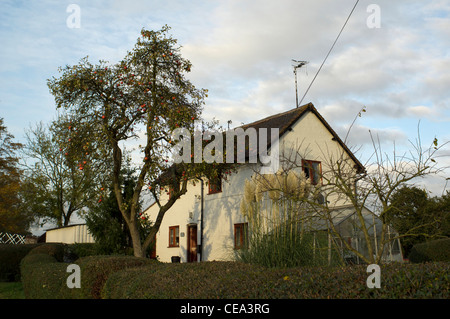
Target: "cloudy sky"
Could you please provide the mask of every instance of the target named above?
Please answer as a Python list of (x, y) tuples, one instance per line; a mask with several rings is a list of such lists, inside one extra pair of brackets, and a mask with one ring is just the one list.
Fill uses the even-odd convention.
[[(40, 121), (47, 123), (55, 117), (55, 103), (47, 88), (47, 79), (58, 75), (57, 67), (75, 64), (86, 55), (94, 63), (101, 59), (116, 63), (133, 47), (143, 28), (156, 30), (167, 24), (172, 27), (171, 33), (182, 46), (182, 54), (192, 62), (194, 67), (189, 77), (196, 86), (210, 90), (203, 116), (208, 119), (215, 117), (224, 124), (230, 119), (235, 126), (295, 108), (295, 91), (292, 59), (308, 61), (307, 66), (298, 70), (299, 100), (304, 95), (354, 5), (356, 0), (230, 0), (224, 1), (178, 0), (78, 1), (46, 0), (34, 1), (0, 0), (0, 114), (9, 130), (20, 142), (24, 137), (24, 129)], [(361, 108), (365, 105), (367, 112), (354, 123), (349, 139), (350, 146), (360, 148), (358, 155), (364, 162), (371, 152), (369, 130), (380, 139), (388, 153), (395, 141), (397, 148), (408, 147), (408, 140), (416, 139), (419, 120), (423, 143), (428, 146), (436, 135), (441, 143), (450, 140), (450, 2), (418, 0), (361, 0), (302, 103), (311, 102), (342, 137)], [(434, 181), (428, 186), (441, 194), (444, 183)], [(77, 17), (72, 5), (79, 9), (79, 20), (71, 18)], [(444, 157), (442, 163), (450, 163)], [(445, 151), (450, 155), (450, 146)]]

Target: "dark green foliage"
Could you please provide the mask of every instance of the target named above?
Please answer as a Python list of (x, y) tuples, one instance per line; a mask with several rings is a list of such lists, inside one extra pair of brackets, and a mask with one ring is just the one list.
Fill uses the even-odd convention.
[(5, 281), (20, 281), (20, 263), (23, 258), (30, 252), (30, 250), (38, 246), (38, 244), (22, 244), (18, 245), (10, 244), (0, 244), (0, 282)]
[(450, 216), (449, 212), (450, 196), (449, 192), (440, 197), (429, 197), (426, 190), (415, 187), (403, 186), (394, 193), (390, 202), (390, 209), (385, 216), (386, 222), (391, 223), (394, 228), (400, 235), (405, 236), (401, 240), (404, 255), (409, 255), (414, 245), (434, 239), (450, 236)]
[(136, 267), (156, 262), (148, 259), (139, 258), (128, 256), (90, 256), (81, 258), (74, 263), (80, 266), (81, 278), (81, 289), (73, 288), (71, 289), (67, 287), (67, 278), (71, 274), (67, 272), (67, 267), (70, 263), (59, 262), (55, 257), (61, 258), (60, 249), (63, 245), (46, 244), (32, 250), (28, 255), (24, 257), (21, 263), (22, 280), (25, 297), (35, 299), (58, 298), (84, 299), (89, 298), (100, 298), (102, 288), (110, 273), (131, 267)]
[[(328, 249), (327, 234), (319, 232), (315, 234), (309, 233), (302, 234), (296, 231), (292, 232), (288, 229), (280, 228), (277, 234), (265, 234), (251, 239), (248, 248), (240, 249), (235, 252), (238, 261), (255, 264), (270, 268), (277, 267), (321, 266), (328, 265)], [(331, 251), (333, 264), (339, 263), (339, 258), (334, 248)]]
[(65, 250), (66, 245), (59, 243), (48, 243), (46, 244), (37, 246), (37, 247), (31, 250), (28, 254), (28, 255), (39, 254), (44, 254), (49, 255), (55, 258), (57, 262), (61, 262), (64, 260)]
[(36, 253), (45, 249), (39, 249), (23, 258), (21, 266), (23, 287), (26, 298), (106, 298), (110, 299), (143, 298), (164, 299), (168, 298), (211, 299), (254, 299), (299, 298), (367, 299), (371, 298), (388, 299), (448, 298), (450, 291), (450, 264), (446, 262), (415, 264), (402, 264), (394, 263), (381, 266), (381, 288), (368, 289), (366, 282), (368, 275), (365, 265), (338, 267), (316, 267), (270, 268), (239, 262), (210, 262), (182, 264), (161, 263), (147, 259), (125, 256), (92, 256), (82, 258), (76, 262), (81, 268), (81, 289), (69, 289), (66, 284), (68, 263), (59, 263), (52, 255)]
[(22, 260), (21, 265), (22, 282), (24, 291), (25, 297), (31, 299), (42, 299), (65, 298), (70, 298), (70, 291), (66, 284), (67, 272), (66, 273), (67, 264), (63, 263), (58, 263), (55, 257), (48, 254), (35, 252), (34, 254), (29, 254)]
[(154, 262), (148, 259), (129, 256), (90, 256), (88, 257), (81, 258), (75, 263), (80, 266), (81, 274), (81, 289), (75, 289), (76, 297), (83, 298), (92, 298), (97, 299), (101, 297), (101, 293), (103, 286), (111, 273), (116, 271), (133, 267), (137, 267)]
[(136, 269), (130, 269), (117, 272), (111, 275), (107, 281), (104, 290), (104, 297), (109, 298), (150, 298), (163, 299), (167, 298), (214, 299), (220, 298), (231, 299), (264, 299), (287, 298), (303, 299), (318, 298), (350, 299), (385, 298), (391, 299), (412, 298), (448, 298), (450, 291), (449, 277), (450, 267), (449, 263), (441, 263), (417, 265), (411, 264), (391, 264), (381, 266), (381, 289), (369, 289), (366, 284), (367, 277), (366, 266), (361, 265), (341, 267), (300, 267), (285, 269), (269, 269), (248, 264), (233, 262), (206, 262), (198, 264), (156, 264)]
[(66, 245), (65, 252), (65, 261), (73, 262), (82, 257), (92, 256), (99, 255), (103, 255), (104, 253), (102, 249), (99, 244), (95, 243), (76, 243), (72, 244)]
[[(89, 230), (98, 245), (99, 252), (104, 255), (117, 254), (124, 254), (132, 248), (132, 240), (128, 228), (120, 210), (116, 196), (111, 185), (108, 193), (102, 198), (101, 202), (97, 203), (91, 207), (85, 217), (86, 223)], [(123, 187), (122, 199), (126, 202), (130, 201), (133, 195), (133, 190), (136, 186), (136, 181), (135, 170), (131, 169), (131, 165), (128, 160), (124, 165), (120, 175), (120, 183)], [(139, 219), (139, 229), (141, 236), (142, 242), (148, 234), (148, 225), (141, 219)], [(141, 203), (139, 203), (139, 210), (140, 212)], [(129, 213), (130, 206), (126, 212)]]
[(441, 261), (450, 262), (450, 238), (435, 240), (419, 244), (414, 245), (408, 257), (410, 261), (414, 263), (431, 262)]

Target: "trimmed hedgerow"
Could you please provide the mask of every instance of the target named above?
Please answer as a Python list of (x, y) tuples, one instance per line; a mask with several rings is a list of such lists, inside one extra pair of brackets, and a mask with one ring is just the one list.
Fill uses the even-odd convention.
[(82, 258), (76, 261), (81, 270), (81, 289), (69, 289), (66, 284), (68, 263), (60, 263), (48, 253), (54, 253), (53, 249), (35, 249), (22, 260), (21, 266), (23, 287), (26, 298), (109, 298), (113, 299), (132, 298), (143, 298), (162, 299), (173, 298), (206, 299), (211, 298), (230, 299), (317, 298), (340, 298), (344, 299), (369, 298), (397, 299), (402, 298), (416, 299), (421, 298), (448, 298), (450, 291), (450, 263), (442, 262), (415, 264), (395, 264), (381, 265), (381, 288), (368, 289), (366, 282), (368, 275), (365, 265), (338, 267), (267, 268), (239, 262), (209, 262), (182, 264), (166, 264), (146, 259), (129, 256), (92, 256)]
[[(26, 298), (39, 299), (58, 299), (62, 298), (81, 299), (101, 298), (100, 294), (104, 284), (110, 273), (131, 267), (135, 267), (156, 262), (151, 260), (142, 258), (137, 258), (129, 256), (92, 256), (81, 258), (74, 263), (80, 266), (81, 280), (81, 288), (67, 288), (67, 279), (70, 274), (66, 271), (70, 263), (58, 262), (55, 257), (49, 254), (39, 253), (33, 250), (22, 261), (21, 266), (23, 287)], [(52, 248), (46, 251), (52, 253)]]
[(64, 260), (65, 248), (66, 244), (56, 243), (47, 243), (38, 246), (30, 251), (27, 255), (38, 254), (44, 254), (52, 256), (59, 262), (61, 262)]
[(101, 292), (108, 277), (113, 272), (133, 267), (138, 267), (156, 262), (149, 259), (133, 257), (134, 256), (121, 256), (90, 256), (81, 258), (74, 263), (80, 266), (81, 278), (81, 289), (76, 289), (74, 292), (74, 297), (79, 298), (92, 298), (96, 299), (101, 298)]
[(441, 263), (417, 265), (409, 264), (394, 264), (381, 266), (381, 288), (367, 288), (366, 281), (369, 275), (366, 271), (366, 266), (328, 267), (306, 267), (286, 269), (269, 269), (241, 263), (215, 262), (206, 262), (199, 264), (163, 264), (119, 271), (110, 275), (105, 285), (103, 295), (107, 298), (154, 298), (159, 299), (172, 298), (213, 299), (220, 298), (231, 299), (238, 298), (263, 299), (286, 298), (340, 298), (348, 299), (371, 298), (395, 299), (406, 298), (447, 298), (450, 292), (449, 275), (450, 267), (448, 263)]
[(24, 291), (25, 297), (31, 299), (54, 299), (71, 298), (71, 292), (66, 284), (67, 272), (66, 273), (67, 264), (58, 262), (55, 257), (48, 254), (36, 253), (31, 254), (31, 253), (24, 257), (21, 263), (22, 283)]
[(0, 244), (0, 282), (5, 281), (20, 281), (20, 263), (23, 258), (34, 248), (40, 244)]
[(435, 240), (414, 245), (408, 257), (411, 262), (418, 263), (436, 261), (443, 261), (450, 262), (450, 238), (443, 239)]

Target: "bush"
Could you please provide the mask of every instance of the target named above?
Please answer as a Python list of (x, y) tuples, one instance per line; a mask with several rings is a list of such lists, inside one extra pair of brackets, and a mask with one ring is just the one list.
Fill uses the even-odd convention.
[[(302, 234), (298, 231), (292, 231), (287, 227), (281, 227), (276, 234), (264, 234), (260, 236), (255, 236), (249, 239), (249, 247), (235, 251), (235, 256), (238, 261), (259, 265), (270, 268), (275, 267), (323, 266), (328, 264), (328, 251), (327, 247), (328, 243), (327, 234), (319, 232), (315, 235), (308, 233)], [(339, 259), (334, 249), (331, 249), (333, 264), (339, 263)], [(315, 241), (316, 246), (314, 249), (314, 242)]]
[(36, 247), (21, 261), (22, 282), (26, 298), (103, 298), (120, 299), (124, 298), (181, 299), (224, 299), (267, 299), (290, 298), (300, 299), (313, 298), (333, 298), (337, 299), (376, 298), (387, 299), (448, 298), (450, 291), (450, 263), (444, 262), (413, 264), (404, 264), (394, 263), (381, 266), (381, 289), (369, 289), (366, 284), (368, 275), (365, 265), (338, 267), (315, 267), (271, 268), (240, 262), (162, 263), (153, 260), (128, 256), (95, 256), (83, 257), (76, 262), (81, 268), (81, 289), (69, 289), (66, 284), (68, 275), (66, 271), (68, 264), (59, 262), (55, 258), (59, 253), (59, 247), (46, 248)]
[(17, 245), (11, 244), (0, 244), (0, 282), (5, 281), (20, 281), (20, 263), (23, 258), (34, 248), (40, 244), (21, 244)]
[(58, 262), (55, 257), (48, 254), (40, 253), (31, 251), (21, 262), (22, 283), (24, 292), (26, 298), (39, 299), (71, 298), (71, 292), (66, 283), (67, 274), (66, 270), (67, 264)]
[(419, 263), (435, 261), (441, 261), (450, 262), (450, 238), (435, 240), (414, 245), (408, 257), (411, 262), (415, 263)]
[(129, 268), (142, 266), (151, 263), (155, 263), (152, 260), (130, 256), (89, 256), (87, 257), (81, 258), (75, 263), (80, 266), (81, 274), (81, 289), (76, 289), (76, 298), (92, 298), (96, 299), (101, 298), (101, 295), (103, 287), (110, 274), (116, 271)]
[(449, 275), (450, 267), (448, 263), (425, 264), (421, 265), (407, 264), (393, 264), (381, 266), (381, 289), (369, 289), (366, 284), (367, 277), (366, 266), (324, 267), (300, 267), (287, 269), (265, 268), (238, 262), (206, 262), (198, 264), (168, 264), (150, 265), (136, 269), (129, 269), (116, 272), (110, 275), (105, 285), (104, 292), (104, 298), (153, 298), (157, 299), (166, 298), (215, 299), (219, 298), (234, 299), (267, 299), (290, 298), (300, 299), (321, 298), (347, 299), (372, 298), (390, 299), (409, 298), (447, 298), (450, 292)]
[(102, 255), (101, 249), (100, 248), (98, 244), (94, 243), (75, 243), (73, 244), (68, 244), (65, 250), (65, 260), (71, 262), (72, 262), (80, 258), (89, 256)]
[(65, 252), (65, 247), (67, 246), (61, 243), (47, 243), (38, 246), (30, 251), (27, 255), (40, 254), (44, 254), (49, 255), (55, 258), (58, 262), (62, 262), (64, 260)]

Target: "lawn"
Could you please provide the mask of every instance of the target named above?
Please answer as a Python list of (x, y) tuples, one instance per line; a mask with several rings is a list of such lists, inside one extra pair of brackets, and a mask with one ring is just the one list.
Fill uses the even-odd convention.
[(0, 299), (25, 299), (22, 284), (21, 282), (0, 282)]

